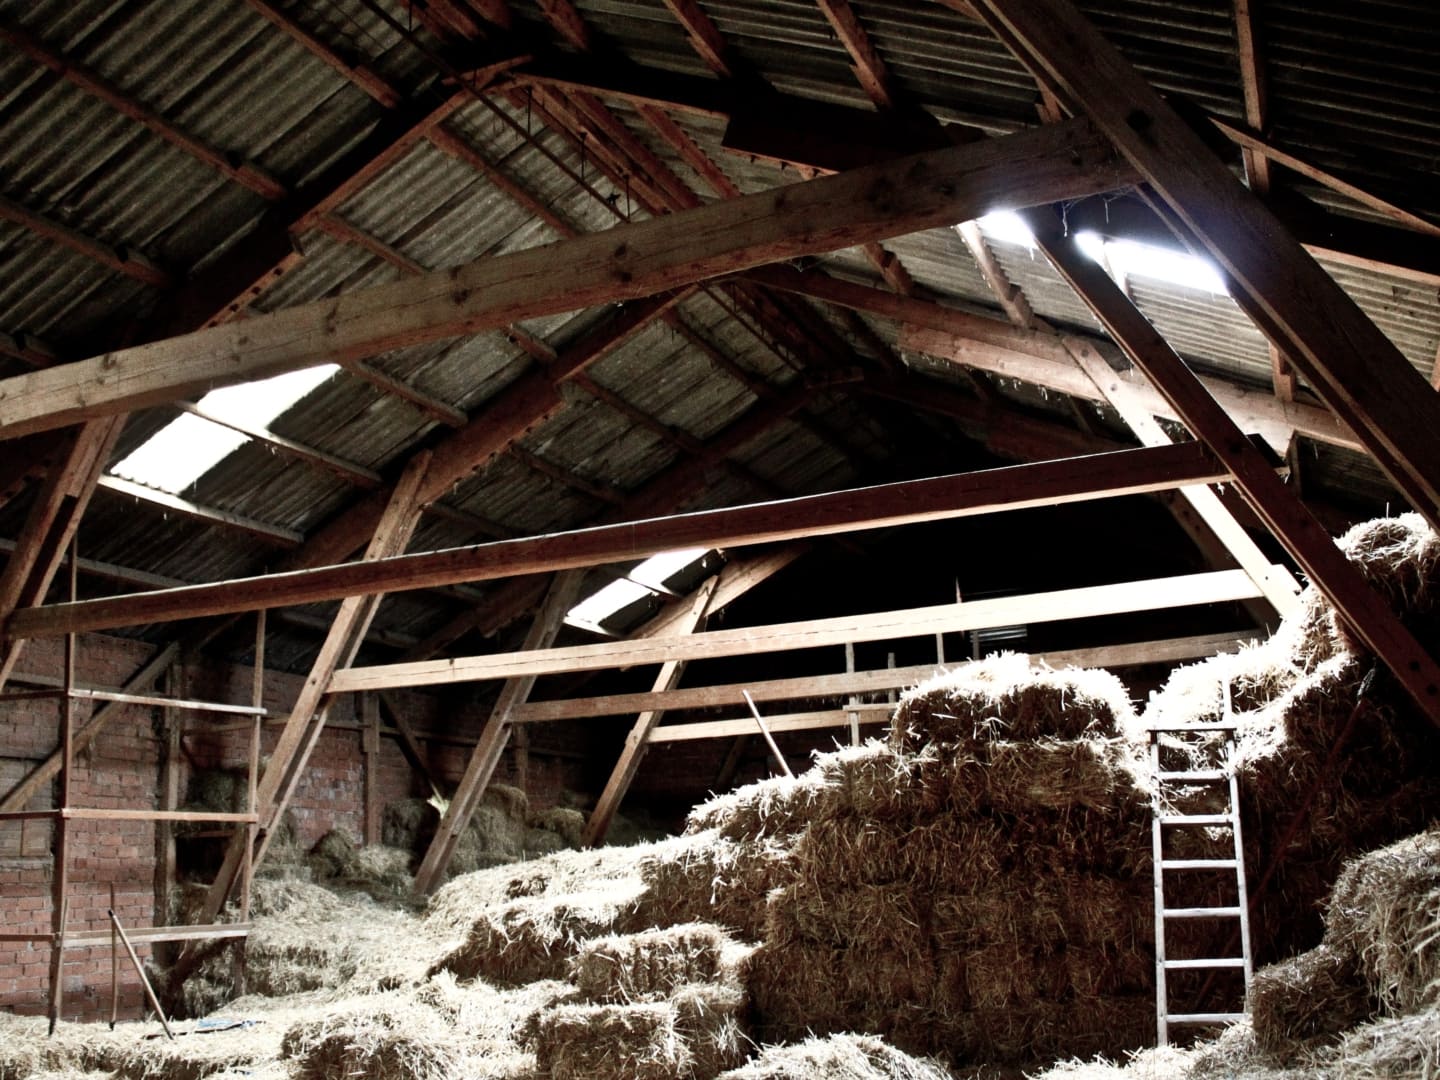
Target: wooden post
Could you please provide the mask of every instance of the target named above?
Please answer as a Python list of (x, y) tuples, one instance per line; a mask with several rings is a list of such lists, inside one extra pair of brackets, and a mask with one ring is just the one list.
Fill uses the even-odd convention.
[[(118, 969), (119, 965), (119, 948), (116, 925), (112, 919), (111, 930), (111, 1007), (109, 1027), (113, 1032), (118, 1019), (119, 997)], [(109, 909), (113, 912), (116, 905), (116, 890), (113, 881), (109, 887)]]
[[(663, 710), (646, 710), (639, 714), (627, 737), (619, 759), (611, 774), (582, 835), (582, 847), (593, 847), (602, 844), (609, 826), (637, 772), (652, 732), (664, 715)], [(723, 572), (701, 586), (691, 604), (684, 624), (676, 627), (676, 633), (691, 633), (703, 627)], [(679, 659), (662, 663), (651, 692), (663, 692), (674, 688), (683, 674), (685, 663)]]
[[(154, 875), (154, 905), (157, 913), (163, 913), (160, 921), (169, 923), (174, 906), (174, 894), (177, 878), (177, 853), (174, 821), (159, 820), (155, 824), (156, 865)], [(165, 746), (161, 775), (160, 805), (162, 810), (175, 811), (179, 809), (183, 727), (183, 719), (179, 709), (168, 707), (163, 709)], [(186, 696), (185, 665), (177, 658), (170, 666), (166, 682), (169, 696), (181, 698)], [(156, 951), (167, 960), (172, 956), (174, 946), (162, 944), (155, 946)]]
[[(445, 872), (461, 834), (468, 824), (492, 776), (512, 730), (510, 711), (527, 697), (535, 681), (534, 675), (509, 678), (502, 687), (488, 722), (473, 752), (454, 796), (450, 802), (416, 874), (412, 889), (416, 896), (428, 895)], [(522, 648), (526, 650), (549, 648), (577, 596), (582, 574), (579, 570), (556, 574), (544, 603), (533, 621)]]
[(359, 696), (361, 716), (361, 741), (364, 777), (364, 806), (363, 843), (367, 846), (378, 844), (380, 840), (380, 810), (378, 764), (380, 741), (380, 723), (379, 700), (376, 694), (366, 693)]
[(173, 1041), (174, 1035), (149, 979), (126, 933), (120, 923), (112, 907), (107, 913), (113, 929), (118, 934), (136, 971), (148, 1000), (169, 1039)]
[(744, 696), (747, 704), (761, 733), (786, 777), (794, 776), (780, 751), (748, 691), (744, 691)]
[(526, 727), (522, 725), (512, 728), (511, 743), (514, 753), (514, 766), (517, 786), (523, 790), (527, 788), (530, 759), (529, 754), (529, 734)]
[[(59, 788), (59, 807), (62, 812), (55, 816), (52, 877), (52, 923), (53, 939), (50, 969), (50, 1001), (48, 1017), (48, 1033), (53, 1035), (62, 1012), (64, 990), (63, 983), (65, 935), (68, 918), (68, 821), (64, 811), (70, 807), (73, 778), (74, 754), (73, 720), (74, 704), (76, 637), (73, 633), (65, 637), (63, 665), (64, 694), (61, 700), (61, 741), (62, 763)], [(76, 597), (78, 553), (72, 533), (69, 594), (72, 600)]]
[[(851, 708), (849, 715), (851, 746), (860, 746), (860, 732), (859, 713), (853, 708), (859, 704), (859, 696), (852, 694), (847, 703)], [(846, 673), (854, 675), (855, 669), (855, 654), (853, 642), (846, 642), (845, 649)]]

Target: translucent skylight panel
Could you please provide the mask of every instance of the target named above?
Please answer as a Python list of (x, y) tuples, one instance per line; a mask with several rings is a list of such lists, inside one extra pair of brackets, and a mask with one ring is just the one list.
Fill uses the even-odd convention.
[[(188, 413), (178, 416), (110, 470), (115, 475), (158, 490), (177, 495), (250, 439), (247, 435)], [(334, 374), (338, 365), (324, 364), (248, 383), (218, 389), (203, 395), (198, 404), (204, 411), (235, 424), (252, 428), (262, 428)]]
[(709, 549), (705, 548), (691, 548), (661, 553), (646, 559), (636, 567), (627, 575), (630, 580), (646, 585), (657, 591), (665, 591), (668, 581), (686, 570), (705, 556)]
[(627, 578), (622, 578), (610, 582), (589, 597), (575, 605), (568, 613), (565, 620), (569, 624), (588, 629), (601, 630), (604, 621), (631, 604), (654, 595), (652, 590)]

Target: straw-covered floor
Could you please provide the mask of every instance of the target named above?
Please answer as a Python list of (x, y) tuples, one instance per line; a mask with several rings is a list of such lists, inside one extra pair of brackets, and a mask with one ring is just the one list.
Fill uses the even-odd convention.
[[(1320, 599), (1307, 593), (1301, 610), (1266, 644), (1179, 670), (1138, 715), (1121, 683), (1105, 672), (1033, 670), (1027, 658), (1003, 656), (964, 666), (903, 696), (889, 739), (823, 754), (800, 776), (758, 782), (697, 807), (680, 838), (515, 862), (545, 831), (561, 847), (578, 835), (578, 814), (534, 815), (512, 788), (490, 797), (471, 865), (489, 866), (449, 880), (421, 912), (392, 903), (439, 812), (423, 803), (393, 805), (385, 817), (387, 853), (335, 833), (291, 868), (311, 880), (262, 880), (244, 953), (247, 996), (234, 1001), (234, 948), (216, 951), (182, 989), (191, 1010), (260, 1021), (246, 1028), (165, 1043), (68, 1023), (47, 1043), (31, 1021), (0, 1020), (0, 1080), (48, 1070), (194, 1079), (234, 1071), (292, 1077), (757, 1080), (815, 1076), (849, 1080), (935, 1080), (981, 1066), (1047, 1068), (1046, 1077), (1232, 1077), (1433, 1075), (1440, 1067), (1440, 834), (1422, 831), (1440, 812), (1436, 738)], [(1259, 962), (1249, 1022), (1191, 1050), (1145, 1050), (1154, 1040), (1154, 961), (1147, 725), (1218, 716), (1227, 698), (1240, 724), (1237, 752)], [(1432, 648), (1437, 543), (1414, 517), (1371, 524), (1347, 535), (1343, 545)], [(1228, 943), (1198, 924), (1172, 937), (1170, 954), (1221, 955)], [(1164, 740), (1166, 762), (1213, 764), (1219, 749)], [(1172, 903), (1221, 903), (1224, 882), (1197, 879)], [(1174, 853), (1198, 855), (1224, 836), (1176, 837)], [(1176, 806), (1213, 806), (1213, 790), (1181, 791)], [(1216, 1006), (1232, 986), (1178, 987)]]

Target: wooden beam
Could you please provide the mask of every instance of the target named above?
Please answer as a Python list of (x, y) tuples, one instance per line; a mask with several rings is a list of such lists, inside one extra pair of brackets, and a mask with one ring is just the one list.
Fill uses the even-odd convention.
[[(776, 701), (879, 693), (907, 688), (957, 666), (952, 663), (913, 666), (667, 690), (531, 702), (517, 708), (511, 717), (517, 724), (539, 723), (617, 715), (648, 710), (677, 711), (744, 704), (743, 691), (748, 689), (755, 701)], [(1056, 667), (1091, 667), (1118, 668), (1156, 663), (1175, 663), (1232, 651), (1256, 637), (1254, 631), (1234, 632), (1035, 654), (1032, 660)]]
[[(512, 732), (511, 712), (527, 698), (534, 684), (534, 676), (521, 675), (507, 680), (501, 689), (486, 726), (467, 764), (464, 774), (437, 827), (437, 831), (416, 871), (412, 891), (417, 897), (429, 894), (445, 873), (460, 837), (478, 807)], [(522, 650), (546, 650), (561, 628), (565, 616), (576, 600), (582, 575), (577, 571), (569, 571), (556, 576), (522, 646)]]
[(212, 412), (198, 405), (187, 402), (178, 402), (174, 404), (178, 410), (238, 432), (283, 454), (327, 472), (353, 485), (366, 489), (377, 487), (382, 481), (380, 474), (369, 468), (281, 435), (262, 426), (251, 424)]
[[(252, 871), (262, 862), (276, 823), (283, 814), (326, 721), (332, 680), (336, 670), (352, 662), (383, 594), (348, 596), (342, 603), (324, 643), (319, 651), (273, 749), (255, 795), (260, 827), (255, 836), (252, 858), (252, 832), (237, 833), (229, 845), (223, 862), (205, 897), (199, 922), (213, 922), (225, 904), (243, 867), (249, 865)], [(404, 550), (419, 520), (418, 494), (430, 457), (424, 452), (412, 458), (398, 484), (365, 552), (365, 559), (385, 558)]]
[(256, 520), (236, 513), (205, 505), (113, 475), (103, 475), (96, 478), (96, 486), (122, 496), (159, 507), (164, 511), (213, 525), (240, 531), (279, 547), (290, 548), (299, 546), (305, 537), (299, 532)]
[(1066, 235), (1062, 223), (1053, 214), (1029, 214), (1029, 224), (1041, 249), (1130, 357), (1142, 368), (1192, 431), (1231, 467), (1237, 489), (1356, 634), (1391, 670), (1426, 715), (1440, 727), (1440, 668), (1282, 481), (1179, 357), (1099, 266), (1082, 254)]
[(986, 283), (1011, 322), (1022, 329), (1036, 329), (1036, 318), (1022, 290), (1011, 281), (995, 258), (977, 222), (970, 221), (957, 224), (956, 231), (974, 259)]
[[(868, 725), (888, 723), (895, 706), (887, 704), (861, 704), (838, 709), (778, 714), (764, 717), (764, 726), (771, 732), (787, 732), (835, 728), (850, 725), (853, 716), (858, 723)], [(712, 720), (661, 726), (652, 733), (651, 741), (657, 744), (734, 737), (754, 732), (756, 725), (755, 716), (745, 718)]]
[(733, 270), (953, 223), (994, 209), (1038, 204), (1124, 186), (1132, 177), (1084, 122), (1071, 122), (968, 146), (952, 148), (720, 203), (380, 286), (159, 342), (0, 381), (0, 436), (10, 437), (191, 395), (202, 390), (271, 375), (329, 360), (342, 363), (397, 348), (503, 326), (510, 322), (646, 295)]
[(111, 270), (153, 287), (167, 288), (173, 284), (172, 275), (142, 253), (121, 245), (112, 244), (93, 238), (70, 226), (26, 207), (8, 198), (0, 197), (0, 220), (6, 220), (82, 255)]
[[(1263, 53), (1255, 30), (1253, 10), (1254, 0), (1232, 0), (1240, 76), (1246, 123), (1256, 131), (1263, 132), (1268, 129), (1268, 82), (1265, 75)], [(1252, 191), (1263, 195), (1270, 190), (1269, 160), (1252, 148), (1243, 148), (1242, 153), (1247, 180)]]
[(1222, 482), (1228, 477), (1202, 445), (1179, 444), (987, 470), (592, 528), (577, 531), (168, 590), (29, 608), (12, 616), (8, 630), (15, 637), (35, 637), (395, 591), (606, 564), (687, 547), (744, 546), (1107, 497), (1146, 493), (1196, 483)]
[(520, 676), (562, 673), (666, 662), (673, 659), (692, 660), (751, 655), (841, 645), (852, 642), (896, 640), (1023, 623), (1028, 624), (1237, 601), (1259, 593), (1244, 571), (1229, 570), (890, 612), (723, 630), (666, 639), (622, 640), (591, 645), (349, 669), (337, 673), (333, 688), (339, 693), (407, 686), (444, 685)]
[(1236, 301), (1285, 354), (1321, 397), (1352, 429), (1411, 503), (1435, 528), (1440, 529), (1440, 399), (1400, 352), (1257, 199), (1246, 190), (1198, 136), (1068, 0), (976, 0), (984, 20), (1034, 73), (1103, 129), (1178, 220), (1230, 277)]
[(897, 103), (887, 68), (872, 44), (869, 36), (847, 0), (815, 0), (849, 55), (857, 78), (867, 95), (876, 106), (883, 109), (892, 109)]
[(711, 71), (725, 79), (733, 77), (735, 73), (724, 39), (696, 0), (664, 0), (665, 5), (682, 26), (693, 48)]
[[(607, 781), (582, 833), (581, 847), (595, 847), (603, 842), (614, 815), (618, 810), (638, 770), (652, 733), (663, 717), (663, 707), (641, 710), (627, 735), (619, 758)], [(700, 587), (687, 607), (682, 633), (694, 633), (704, 627), (719, 578), (711, 578)], [(675, 688), (684, 672), (685, 662), (678, 660), (668, 660), (661, 664), (652, 686), (652, 693), (662, 694)]]

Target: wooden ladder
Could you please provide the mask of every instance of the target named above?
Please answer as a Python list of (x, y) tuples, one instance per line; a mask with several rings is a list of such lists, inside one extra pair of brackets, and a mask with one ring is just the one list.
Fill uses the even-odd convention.
[[(1157, 1045), (1168, 1046), (1170, 1026), (1226, 1024), (1244, 1018), (1244, 1004), (1235, 1012), (1172, 1012), (1169, 997), (1168, 974), (1178, 970), (1241, 970), (1247, 999), (1252, 975), (1248, 903), (1236, 774), (1234, 767), (1234, 723), (1227, 680), (1223, 686), (1224, 710), (1220, 721), (1158, 726), (1150, 729), (1151, 774), (1154, 780), (1152, 838), (1154, 876)], [(1166, 949), (1166, 926), (1176, 920), (1238, 920), (1239, 955), (1171, 960)], [(1235, 881), (1235, 904), (1171, 908), (1165, 901), (1165, 875), (1232, 870)], [(1223, 765), (1218, 768), (1162, 768), (1161, 735), (1184, 736), (1223, 735)], [(1221, 858), (1167, 858), (1163, 838), (1172, 830), (1219, 827), (1230, 831), (1234, 851)], [(1165, 797), (1179, 788), (1202, 789), (1212, 784), (1221, 790), (1228, 804), (1224, 810), (1206, 813), (1181, 813), (1174, 808), (1177, 801)]]

